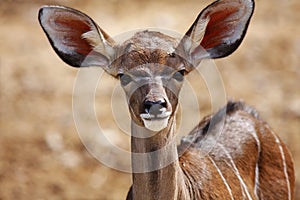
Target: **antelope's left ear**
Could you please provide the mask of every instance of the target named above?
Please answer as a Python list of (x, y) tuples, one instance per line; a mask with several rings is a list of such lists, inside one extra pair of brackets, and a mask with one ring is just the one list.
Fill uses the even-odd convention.
[[(246, 33), (249, 22), (254, 10), (254, 0), (218, 0), (207, 7), (200, 13), (195, 21), (186, 34), (186, 38), (192, 41), (185, 40), (184, 45), (185, 51), (187, 51), (191, 58), (195, 63), (204, 58), (221, 58), (229, 55), (235, 51), (241, 43)], [(202, 51), (206, 49), (206, 54)]]
[(100, 66), (109, 73), (112, 74), (113, 70), (108, 67), (114, 58), (115, 52), (114, 46), (115, 42), (87, 15), (77, 10), (71, 8), (60, 6), (43, 6), (39, 12), (39, 22), (48, 38), (50, 43), (55, 51), (62, 60), (73, 67), (77, 67)]

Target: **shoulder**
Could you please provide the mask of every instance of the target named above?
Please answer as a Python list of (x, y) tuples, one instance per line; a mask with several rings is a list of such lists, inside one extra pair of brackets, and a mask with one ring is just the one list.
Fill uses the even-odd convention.
[(201, 146), (202, 141), (206, 141), (205, 145), (210, 140), (215, 140), (220, 139), (225, 140), (228, 138), (236, 138), (238, 133), (240, 138), (243, 135), (247, 136), (249, 132), (252, 132), (255, 128), (257, 122), (261, 121), (258, 112), (252, 107), (248, 105), (241, 101), (228, 101), (226, 105), (217, 112), (211, 115), (204, 117), (196, 127), (186, 136), (182, 137), (179, 150), (188, 146), (193, 146), (197, 147)]

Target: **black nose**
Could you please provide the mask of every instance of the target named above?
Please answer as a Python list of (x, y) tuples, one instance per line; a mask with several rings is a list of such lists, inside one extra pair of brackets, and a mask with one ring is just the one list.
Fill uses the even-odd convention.
[(163, 113), (164, 111), (163, 107), (164, 108), (167, 108), (167, 104), (165, 100), (153, 101), (146, 100), (144, 103), (145, 111), (145, 112), (155, 116)]

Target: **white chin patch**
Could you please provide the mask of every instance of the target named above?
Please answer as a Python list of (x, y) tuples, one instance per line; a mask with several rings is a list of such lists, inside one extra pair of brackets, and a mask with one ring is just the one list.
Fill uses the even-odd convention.
[(167, 118), (155, 119), (146, 119), (142, 118), (143, 121), (146, 128), (152, 131), (158, 132), (159, 131), (167, 127), (168, 122), (169, 118), (170, 117), (165, 117)]

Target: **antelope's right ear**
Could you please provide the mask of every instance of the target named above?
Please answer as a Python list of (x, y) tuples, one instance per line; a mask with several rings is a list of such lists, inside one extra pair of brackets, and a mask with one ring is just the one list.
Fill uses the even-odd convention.
[(52, 46), (55, 51), (63, 61), (72, 66), (75, 67), (100, 66), (104, 68), (110, 65), (115, 53), (114, 46), (114, 41), (102, 30), (97, 25), (90, 17), (79, 11), (70, 8), (59, 6), (44, 6), (39, 11), (39, 21)]
[(200, 13), (195, 21), (186, 34), (186, 38), (191, 40), (183, 40), (185, 45), (185, 49), (191, 57), (194, 62), (197, 63), (204, 58), (221, 58), (229, 55), (237, 49), (241, 43), (247, 30), (249, 22), (253, 13), (254, 7), (254, 0), (217, 0), (208, 6)]

